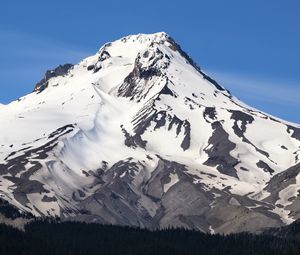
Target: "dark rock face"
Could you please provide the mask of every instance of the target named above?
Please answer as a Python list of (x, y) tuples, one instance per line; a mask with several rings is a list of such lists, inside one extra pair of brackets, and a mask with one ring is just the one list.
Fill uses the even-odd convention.
[[(241, 111), (229, 111), (232, 113), (231, 118), (232, 119), (234, 120), (234, 124), (233, 128), (236, 135), (240, 137), (245, 141), (245, 140), (249, 140), (246, 138), (245, 139), (244, 132), (245, 134), (247, 124), (251, 124), (254, 120), (254, 119), (252, 116)], [(241, 126), (239, 127), (238, 123), (236, 122), (241, 121)]]
[(166, 132), (171, 131), (174, 127), (177, 137), (182, 131), (184, 137), (181, 143), (181, 148), (185, 151), (190, 147), (191, 133), (191, 127), (190, 123), (186, 120), (181, 120), (175, 115), (170, 114), (165, 111), (158, 111), (154, 109), (150, 108), (147, 111), (145, 108), (145, 111), (140, 113), (140, 115), (136, 117), (133, 121), (134, 124), (133, 135), (132, 135), (122, 127), (121, 128), (124, 134), (125, 138), (125, 145), (133, 148), (140, 147), (145, 149), (147, 142), (142, 139), (142, 136), (151, 125), (152, 121), (155, 123), (154, 130), (165, 127), (166, 128)]
[(229, 140), (229, 136), (223, 128), (221, 122), (217, 121), (211, 124), (214, 131), (212, 136), (210, 137), (208, 142), (211, 147), (203, 150), (208, 154), (209, 158), (204, 164), (208, 166), (216, 166), (221, 173), (229, 175), (238, 178), (235, 167), (239, 162), (238, 160), (230, 155), (230, 152), (237, 146)]
[(178, 97), (177, 96), (166, 84), (161, 91), (160, 94), (169, 95), (174, 97)]
[(94, 67), (94, 65), (89, 65), (87, 68), (88, 71), (94, 70), (95, 65)]
[[(118, 96), (127, 97), (131, 99), (131, 100), (135, 99), (138, 101), (146, 97), (148, 93), (151, 89), (154, 84), (147, 86), (147, 84), (150, 80), (154, 80), (164, 75), (163, 70), (167, 68), (170, 62), (169, 58), (164, 58), (165, 55), (158, 48), (154, 48), (153, 50), (147, 54), (143, 54), (143, 56), (139, 54), (136, 59), (133, 71), (126, 77), (123, 83), (118, 90)], [(150, 63), (143, 67), (143, 63), (145, 56)], [(171, 92), (167, 90), (163, 93), (167, 92)], [(163, 63), (159, 62), (162, 61)]]
[(145, 149), (147, 142), (142, 139), (141, 137), (142, 133), (141, 134), (137, 133), (136, 133), (133, 135), (129, 134), (129, 132), (127, 132), (125, 128), (121, 127), (125, 137), (125, 142), (124, 140), (125, 145), (129, 147), (134, 148), (140, 147)]
[(28, 201), (27, 196), (28, 194), (39, 193), (48, 193), (49, 191), (44, 188), (42, 183), (38, 181), (34, 180), (25, 179), (16, 177), (5, 176), (3, 177), (14, 183), (16, 187), (13, 192), (13, 194), (16, 200), (21, 204), (25, 206), (29, 203), (29, 199)]
[[(233, 111), (228, 111), (232, 114), (230, 118), (234, 120), (234, 124), (233, 129), (235, 134), (242, 139), (242, 141), (247, 143), (253, 146), (255, 149), (257, 151), (268, 158), (269, 158), (269, 154), (266, 152), (260, 149), (251, 142), (250, 142), (248, 138), (246, 138), (244, 134), (246, 131), (246, 126), (249, 124), (253, 123), (254, 119), (252, 116), (244, 112), (240, 111), (235, 111), (231, 110)], [(241, 123), (241, 126), (238, 125), (238, 121), (242, 122)]]
[(98, 62), (94, 65), (89, 66), (88, 65), (87, 70), (93, 70), (94, 73), (99, 72), (97, 71), (101, 70), (102, 66), (102, 62), (105, 61), (105, 60), (110, 58), (111, 56), (108, 51), (105, 50), (105, 47), (101, 52), (99, 58), (98, 57)]
[(183, 122), (184, 132), (184, 138), (181, 144), (181, 148), (185, 151), (185, 150), (189, 149), (190, 145), (191, 135), (191, 127), (190, 123), (186, 120)]
[(102, 51), (99, 57), (99, 61), (101, 61), (101, 62), (111, 57), (112, 56), (108, 53), (109, 52), (105, 50), (103, 51)]
[(300, 128), (296, 128), (291, 126), (288, 126), (287, 129), (288, 133), (292, 133), (292, 137), (300, 141)]
[(44, 195), (43, 199), (42, 197), (42, 202), (55, 202), (58, 200), (54, 197), (49, 197), (46, 195)]
[[(215, 120), (216, 119), (216, 115), (217, 115), (215, 107), (206, 107), (203, 113), (203, 116), (206, 121), (206, 122), (211, 123), (211, 121), (212, 120)], [(212, 119), (210, 120), (208, 119)]]
[(262, 169), (266, 172), (268, 172), (272, 175), (274, 172), (274, 170), (266, 163), (260, 160), (256, 165), (260, 168)]
[(44, 78), (39, 82), (37, 83), (35, 87), (34, 92), (40, 93), (44, 91), (48, 86), (48, 80), (54, 77), (62, 76), (66, 75), (73, 66), (72, 64), (63, 64), (65, 65), (60, 65), (56, 68), (52, 70), (48, 70), (45, 74)]

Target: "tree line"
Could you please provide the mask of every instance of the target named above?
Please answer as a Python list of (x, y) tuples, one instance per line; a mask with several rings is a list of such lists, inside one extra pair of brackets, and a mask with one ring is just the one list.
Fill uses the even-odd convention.
[[(180, 229), (169, 229), (152, 231), (136, 228), (72, 222), (60, 222), (53, 220), (46, 219), (33, 221), (25, 227), (25, 232), (5, 225), (0, 225), (0, 254), (11, 255), (76, 255), (92, 255), (96, 254), (107, 255), (119, 254), (126, 255), (148, 254), (163, 255), (188, 255), (192, 254), (219, 255), (227, 254), (234, 255), (300, 255), (300, 242), (291, 235), (286, 235), (281, 238), (278, 229), (275, 236), (268, 233), (257, 235), (246, 233), (226, 235), (216, 235), (204, 234), (197, 231)], [(291, 226), (293, 231), (291, 233), (299, 232), (299, 225), (298, 223)]]

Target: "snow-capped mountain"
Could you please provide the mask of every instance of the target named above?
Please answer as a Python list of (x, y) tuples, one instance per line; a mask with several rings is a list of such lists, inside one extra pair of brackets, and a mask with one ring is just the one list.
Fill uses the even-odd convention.
[(142, 34), (129, 36), (105, 45), (93, 56), (86, 58), (76, 65), (67, 64), (47, 72), (45, 76), (36, 86), (33, 92), (7, 105), (0, 106), (0, 189), (1, 197), (20, 209), (38, 216), (58, 216), (62, 219), (137, 226), (152, 228), (172, 226), (191, 228), (213, 233), (224, 233), (244, 231), (259, 231), (265, 228), (284, 225), (300, 217), (300, 200), (298, 194), (300, 187), (300, 126), (278, 119), (246, 105), (204, 73), (170, 36), (164, 33)]

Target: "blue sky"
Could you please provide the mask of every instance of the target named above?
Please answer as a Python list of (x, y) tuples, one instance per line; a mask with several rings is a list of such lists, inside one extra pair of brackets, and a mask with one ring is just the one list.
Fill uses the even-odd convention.
[(202, 68), (239, 98), (252, 106), (287, 120), (300, 123), (300, 14), (300, 1), (296, 0), (244, 0), (170, 1), (157, 0), (147, 1), (124, 0), (120, 1), (114, 0), (100, 1), (54, 0), (50, 1), (17, 0), (2, 2), (0, 10), (0, 77), (1, 85), (0, 103), (7, 103), (33, 90), (34, 84), (40, 80), (46, 70), (67, 62), (75, 63), (87, 56), (95, 53), (102, 44), (129, 34), (164, 31), (170, 34)]

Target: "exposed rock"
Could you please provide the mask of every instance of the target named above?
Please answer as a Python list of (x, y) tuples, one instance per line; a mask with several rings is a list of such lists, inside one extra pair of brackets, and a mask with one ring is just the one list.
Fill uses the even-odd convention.
[(55, 77), (62, 76), (66, 75), (73, 66), (72, 64), (63, 64), (65, 65), (60, 65), (54, 69), (52, 70), (48, 70), (45, 74), (44, 78), (39, 82), (37, 83), (35, 87), (34, 92), (40, 93), (44, 91), (48, 86), (48, 82), (51, 78)]
[(269, 172), (271, 174), (275, 173), (274, 172), (274, 170), (266, 163), (260, 160), (256, 165), (260, 168), (262, 168), (265, 172)]
[(238, 178), (235, 167), (239, 162), (237, 159), (230, 155), (230, 152), (237, 146), (229, 140), (229, 135), (225, 131), (222, 126), (222, 125), (218, 120), (211, 124), (214, 131), (208, 142), (209, 144), (204, 151), (208, 154), (209, 158), (204, 164), (210, 166), (216, 166), (221, 173), (229, 175)]

